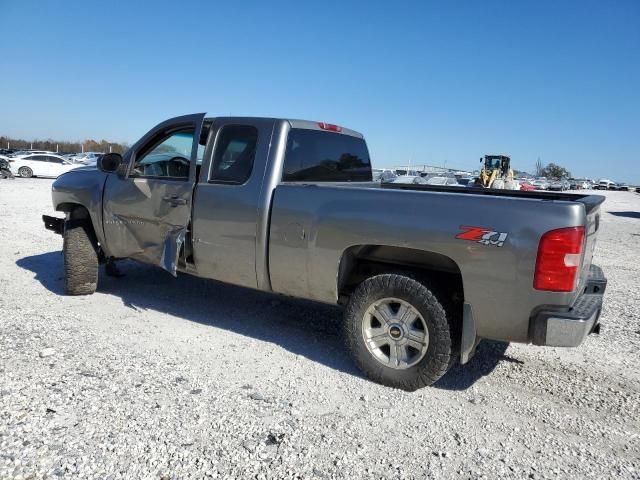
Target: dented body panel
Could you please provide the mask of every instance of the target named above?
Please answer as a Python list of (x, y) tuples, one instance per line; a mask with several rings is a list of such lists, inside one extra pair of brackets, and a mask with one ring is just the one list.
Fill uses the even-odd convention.
[[(162, 123), (150, 131), (128, 151), (125, 157), (126, 170), (120, 175), (109, 175), (104, 187), (103, 199), (103, 224), (105, 243), (110, 245), (109, 251), (111, 256), (118, 258), (130, 258), (157, 265), (176, 276), (179, 254), (184, 243), (188, 226), (191, 220), (193, 191), (196, 179), (196, 160), (204, 114), (195, 114), (175, 118)], [(132, 168), (137, 156), (149, 145), (153, 145), (154, 140), (182, 129), (193, 132), (193, 138), (190, 154), (190, 175), (185, 178), (150, 177), (138, 178), (133, 175)]]

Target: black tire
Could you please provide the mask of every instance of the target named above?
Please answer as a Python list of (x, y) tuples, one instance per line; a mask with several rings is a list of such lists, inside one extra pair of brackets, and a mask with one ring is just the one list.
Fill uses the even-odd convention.
[(94, 236), (89, 223), (81, 220), (66, 221), (63, 237), (64, 271), (64, 290), (67, 295), (86, 295), (93, 294), (97, 287), (99, 260)]
[[(343, 333), (346, 345), (354, 361), (367, 377), (374, 381), (387, 386), (412, 391), (432, 384), (442, 377), (449, 369), (454, 360), (452, 333), (445, 311), (438, 299), (424, 285), (413, 279), (402, 275), (385, 274), (369, 278), (360, 284), (350, 299), (344, 313)], [(418, 311), (427, 327), (429, 340), (426, 353), (416, 364), (404, 369), (396, 369), (385, 365), (370, 352), (365, 342), (363, 330), (363, 318), (370, 306), (375, 302), (390, 297), (405, 301)]]
[(24, 166), (19, 168), (18, 173), (22, 178), (30, 178), (33, 176), (33, 172), (31, 168), (29, 167)]

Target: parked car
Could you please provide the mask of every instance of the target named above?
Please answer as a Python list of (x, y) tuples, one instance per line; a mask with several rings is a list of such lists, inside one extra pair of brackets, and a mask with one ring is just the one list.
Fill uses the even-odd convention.
[(532, 180), (531, 185), (537, 190), (547, 190), (549, 185), (547, 181), (545, 180), (537, 179), (533, 181)]
[(526, 181), (520, 181), (520, 190), (523, 191), (533, 191), (536, 189), (535, 188), (530, 182)]
[(16, 175), (24, 178), (37, 177), (57, 177), (62, 174), (81, 165), (73, 165), (63, 157), (52, 154), (32, 154), (24, 156), (16, 157), (10, 159), (10, 164), (12, 172)]
[[(425, 184), (372, 183), (369, 153), (362, 134), (327, 123), (269, 118), (205, 118), (204, 113), (170, 119), (158, 125), (132, 146), (125, 155), (107, 154), (99, 160), (97, 169), (80, 168), (60, 176), (52, 185), (53, 210), (65, 212), (66, 218), (43, 216), (45, 227), (63, 235), (64, 291), (72, 295), (92, 294), (97, 288), (100, 261), (112, 266), (115, 259), (130, 258), (161, 267), (176, 276), (177, 271), (269, 292), (345, 306), (340, 334), (357, 365), (374, 381), (408, 391), (436, 382), (456, 362), (467, 363), (480, 339), (571, 347), (579, 346), (588, 334), (598, 331), (606, 280), (600, 269), (591, 263), (598, 231), (602, 196), (445, 187)], [(189, 166), (180, 177), (146, 176), (144, 167), (159, 148), (187, 144)], [(176, 282), (175, 295), (179, 300), (181, 286)], [(200, 146), (207, 154), (199, 158)]]
[(24, 157), (29, 155), (38, 154), (53, 154), (53, 152), (46, 151), (42, 150), (19, 150), (10, 155), (12, 157)]
[(552, 191), (564, 191), (568, 189), (567, 185), (564, 181), (560, 180), (557, 180), (553, 181), (548, 185), (547, 190)]
[(393, 171), (389, 169), (373, 169), (372, 173), (373, 175), (373, 181), (378, 182), (390, 182), (396, 179), (397, 175)]
[(426, 179), (426, 184), (431, 185), (452, 186), (460, 187), (464, 186), (460, 184), (454, 176), (431, 176)]
[(78, 163), (86, 165), (96, 165), (97, 159), (104, 153), (100, 152), (85, 152), (81, 154), (77, 154), (74, 158), (74, 163)]
[(596, 186), (594, 186), (595, 189), (606, 190), (614, 189), (612, 188), (615, 187), (615, 182), (612, 181), (607, 179), (601, 179)]
[(9, 161), (2, 155), (0, 155), (0, 178), (5, 179), (7, 178), (14, 179), (14, 175), (11, 170), (10, 167)]
[(622, 191), (629, 191), (629, 185), (625, 183), (617, 183), (615, 186), (615, 190)]
[(474, 181), (474, 178), (472, 177), (459, 177), (461, 178), (457, 178), (457, 182), (461, 185), (466, 187), (472, 185)]
[(419, 175), (399, 175), (389, 183), (408, 184), (426, 184), (427, 180), (423, 177)]

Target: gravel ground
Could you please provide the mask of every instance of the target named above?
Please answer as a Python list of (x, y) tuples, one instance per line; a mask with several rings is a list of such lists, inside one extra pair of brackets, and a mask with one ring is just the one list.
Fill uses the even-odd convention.
[(640, 266), (640, 194), (608, 191), (595, 259), (609, 278), (600, 336), (592, 336), (578, 349), (562, 349), (484, 342), (469, 365), (455, 368), (435, 386), (411, 393), (389, 389), (367, 381), (355, 370), (337, 335), (340, 310), (282, 298), (185, 276), (175, 279), (158, 269), (130, 262), (123, 264), (124, 278), (100, 277), (99, 293), (86, 297), (63, 297), (61, 238), (43, 229), (40, 214), (50, 213), (50, 179), (0, 181), (0, 245), (0, 479), (9, 478), (385, 478), (640, 478)]

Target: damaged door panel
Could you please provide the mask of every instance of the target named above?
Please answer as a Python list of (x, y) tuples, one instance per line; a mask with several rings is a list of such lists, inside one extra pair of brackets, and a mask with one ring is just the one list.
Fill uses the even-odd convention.
[(131, 258), (161, 267), (175, 276), (179, 256), (183, 246), (191, 216), (193, 192), (199, 163), (199, 152), (204, 152), (204, 145), (200, 144), (204, 114), (194, 114), (171, 119), (155, 127), (130, 149), (124, 157), (125, 165), (119, 175), (110, 175), (106, 183), (103, 200), (104, 210), (103, 224), (111, 255), (116, 258)]

